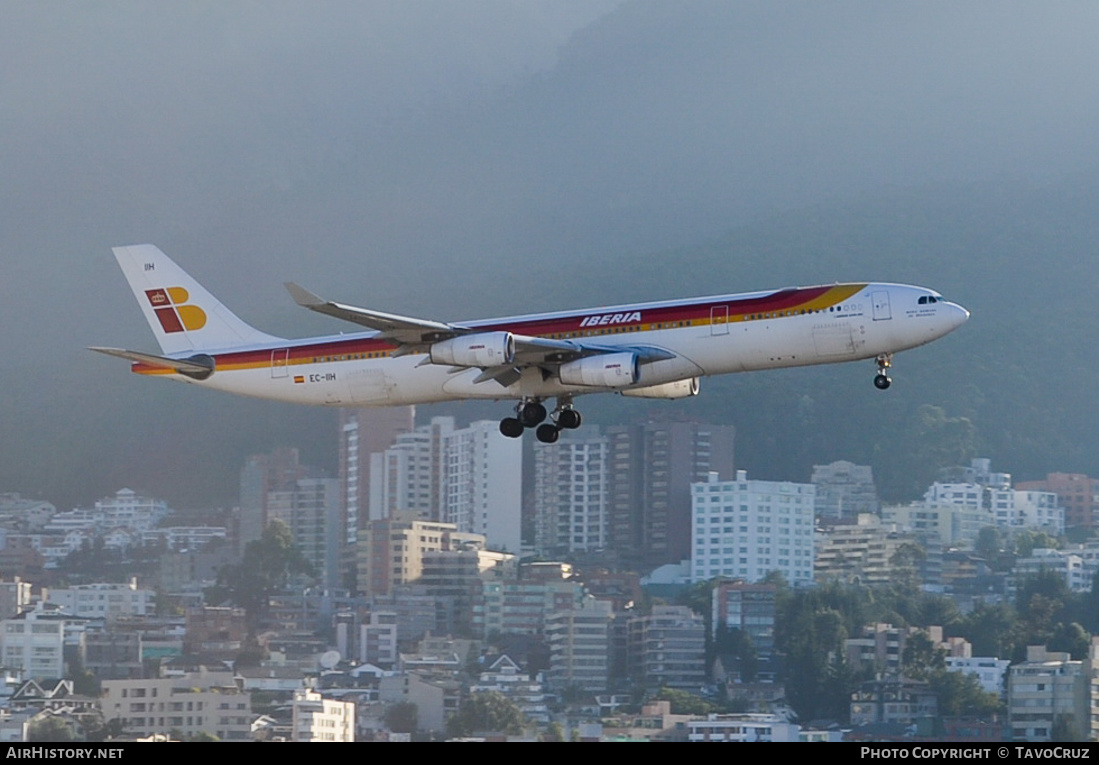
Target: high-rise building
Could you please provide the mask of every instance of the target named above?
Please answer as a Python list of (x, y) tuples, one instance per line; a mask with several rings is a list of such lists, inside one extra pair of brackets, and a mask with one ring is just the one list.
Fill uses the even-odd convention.
[(361, 593), (374, 596), (385, 596), (391, 594), (394, 587), (419, 581), (424, 576), (424, 557), (429, 552), (484, 548), (484, 536), (459, 532), (453, 524), (428, 522), (410, 519), (389, 518), (370, 522), (360, 535), (358, 545), (358, 585)]
[(238, 548), (242, 553), (249, 542), (259, 540), (270, 520), (269, 499), (273, 492), (292, 491), (297, 481), (310, 475), (310, 469), (300, 463), (298, 450), (294, 448), (279, 448), (268, 454), (249, 456), (241, 472)]
[(609, 466), (607, 475), (608, 545), (627, 561), (638, 566), (656, 566), (684, 561), (691, 556), (691, 483), (705, 480), (712, 471), (722, 480), (733, 479), (735, 428), (690, 422), (649, 422), (644, 424), (607, 428)]
[(518, 554), (521, 546), (522, 474), (522, 441), (502, 436), (496, 421), (477, 421), (466, 428), (453, 431), (443, 437), (445, 459), (443, 520), (456, 525), (459, 530), (485, 535), (489, 549)]
[(357, 529), (364, 527), (370, 517), (369, 512), (371, 497), (371, 456), (380, 453), (391, 447), (400, 436), (413, 431), (415, 410), (412, 406), (340, 409), (340, 477), (344, 489), (345, 523), (346, 543), (354, 544)]
[(459, 531), (485, 535), (492, 550), (519, 553), (521, 538), (522, 471), (522, 441), (503, 437), (495, 421), (476, 421), (466, 428), (456, 428), (451, 417), (436, 417), (430, 424), (398, 437), (393, 446), (372, 458), (370, 519), (376, 520), (397, 515), (454, 524)]
[(377, 520), (399, 514), (406, 517), (411, 514), (423, 521), (442, 521), (441, 508), (444, 503), (443, 438), (455, 430), (453, 417), (436, 417), (428, 424), (396, 436), (391, 446), (370, 456), (370, 475), (369, 520)]
[(278, 518), (288, 526), (302, 555), (312, 566), (316, 576), (325, 588), (331, 590), (340, 587), (341, 521), (342, 512), (340, 483), (337, 479), (323, 478), (301, 478), (287, 489), (271, 492), (268, 497), (268, 521)]
[(711, 623), (715, 638), (719, 627), (739, 630), (749, 638), (759, 660), (765, 663), (770, 661), (774, 648), (774, 632), (777, 609), (777, 588), (770, 584), (755, 584), (739, 580), (717, 582), (711, 593)]
[(550, 445), (537, 443), (533, 445), (534, 463), (534, 549), (539, 554), (553, 556), (600, 550), (606, 547), (609, 535), (607, 519), (607, 502), (608, 442), (595, 427), (577, 431), (564, 430), (557, 443)]
[(358, 531), (365, 526), (370, 517), (371, 487), (370, 483), (372, 455), (383, 452), (391, 446), (399, 435), (412, 431), (414, 424), (414, 406), (340, 409), (339, 438), (339, 470), (342, 493), (343, 516), (340, 523), (341, 543), (341, 581), (351, 589), (356, 589), (355, 580), (356, 565), (355, 554)]
[(649, 615), (632, 617), (628, 621), (628, 663), (629, 675), (652, 688), (670, 687), (696, 690), (705, 684), (707, 678), (705, 650), (705, 620), (688, 607), (669, 605), (654, 605)]
[(572, 686), (589, 692), (600, 692), (607, 688), (611, 670), (611, 629), (614, 616), (611, 603), (590, 599), (584, 601), (579, 608), (555, 611), (546, 617), (545, 635), (550, 651), (550, 669), (546, 678), (552, 686), (559, 689)]
[(703, 581), (719, 576), (736, 577), (755, 582), (777, 570), (794, 586), (812, 584), (814, 568), (814, 511), (815, 487), (810, 484), (748, 480), (746, 471), (737, 471), (735, 481), (720, 481), (716, 473), (711, 473), (707, 482), (692, 484), (692, 536), (691, 576), (694, 581)]

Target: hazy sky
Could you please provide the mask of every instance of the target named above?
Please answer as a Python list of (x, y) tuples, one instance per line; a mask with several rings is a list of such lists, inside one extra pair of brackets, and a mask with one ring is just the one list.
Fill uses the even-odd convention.
[[(263, 403), (229, 403), (222, 395), (136, 378), (120, 363), (83, 351), (88, 344), (156, 349), (109, 251), (112, 244), (157, 243), (245, 318), (274, 333), (296, 336), (340, 328), (293, 306), (280, 282), (294, 279), (325, 295), (386, 310), (450, 319), (567, 307), (567, 285), (592, 258), (694, 244), (771, 211), (939, 184), (1040, 182), (1096, 168), (1095, 138), (1099, 105), (1099, 6), (1092, 2), (687, 2), (556, 0), (420, 2), (65, 2), (0, 0), (0, 280), (1, 490), (19, 490), (64, 502), (90, 481), (97, 490), (138, 479), (153, 459), (169, 469), (192, 469), (176, 455), (209, 438), (232, 438), (240, 423), (270, 420), (277, 434), (324, 415)], [(549, 289), (524, 277), (560, 262), (560, 279)], [(606, 301), (617, 302), (622, 285), (609, 284)], [(240, 448), (262, 447), (262, 432)]]

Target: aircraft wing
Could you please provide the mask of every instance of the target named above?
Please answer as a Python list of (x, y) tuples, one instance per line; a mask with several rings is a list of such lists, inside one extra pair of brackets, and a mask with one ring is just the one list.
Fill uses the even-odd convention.
[(604, 345), (596, 343), (579, 342), (515, 335), (516, 361), (521, 364), (535, 365), (564, 363), (581, 357), (611, 353), (634, 352), (642, 364), (674, 358), (675, 354), (667, 350), (651, 346), (636, 346)]
[[(391, 314), (325, 300), (294, 283), (288, 282), (284, 285), (298, 304), (311, 310), (358, 324), (378, 331), (380, 336), (399, 345), (393, 356), (421, 353), (429, 354), (431, 344), (457, 336), (476, 332), (476, 329), (457, 324), (445, 323)], [(518, 379), (522, 368), (539, 367), (554, 375), (559, 365), (582, 357), (627, 351), (635, 353), (642, 364), (674, 358), (675, 354), (663, 349), (649, 346), (615, 346), (519, 335), (514, 335), (515, 355), (513, 363), (496, 367), (484, 367), (476, 382), (495, 380), (506, 387)], [(462, 371), (468, 367), (455, 367), (454, 371)], [(428, 358), (422, 364), (432, 363)]]
[(365, 327), (379, 331), (384, 338), (393, 340), (402, 345), (418, 345), (437, 341), (473, 331), (467, 328), (456, 325), (391, 314), (325, 300), (293, 282), (286, 282), (285, 286), (298, 304), (311, 310), (358, 324)]

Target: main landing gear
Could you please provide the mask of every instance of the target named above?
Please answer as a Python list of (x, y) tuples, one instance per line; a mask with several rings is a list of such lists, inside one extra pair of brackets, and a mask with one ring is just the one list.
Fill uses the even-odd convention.
[(874, 379), (874, 386), (880, 390), (884, 390), (889, 388), (891, 384), (891, 379), (887, 373), (891, 366), (893, 354), (889, 353), (879, 355), (876, 359), (877, 369), (877, 373)]
[(558, 405), (552, 415), (552, 423), (545, 423), (548, 415), (546, 407), (536, 398), (522, 400), (516, 404), (516, 416), (502, 419), (500, 423), (500, 432), (505, 436), (511, 438), (520, 437), (526, 428), (536, 428), (536, 436), (542, 443), (553, 443), (557, 441), (561, 430), (579, 428), (583, 419), (579, 412), (573, 408), (571, 398), (558, 398)]

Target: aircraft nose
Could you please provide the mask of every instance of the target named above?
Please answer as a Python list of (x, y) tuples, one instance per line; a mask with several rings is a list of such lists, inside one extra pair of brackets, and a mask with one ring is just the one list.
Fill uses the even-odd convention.
[(952, 331), (967, 321), (970, 316), (970, 312), (963, 307), (955, 303), (948, 303), (950, 310), (947, 317), (949, 326), (947, 331)]

